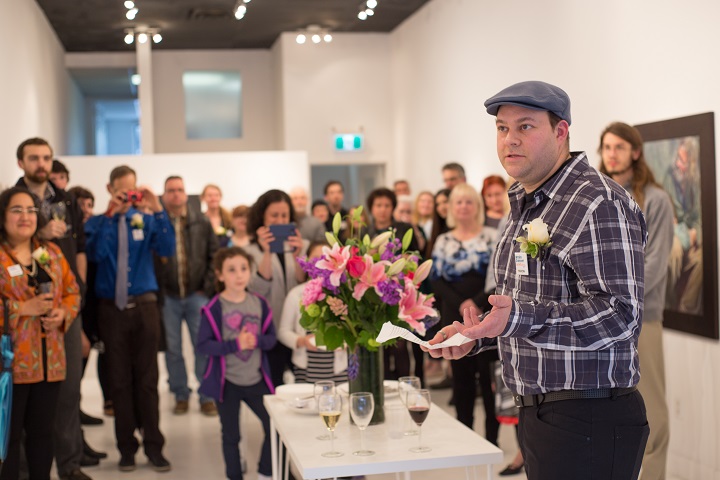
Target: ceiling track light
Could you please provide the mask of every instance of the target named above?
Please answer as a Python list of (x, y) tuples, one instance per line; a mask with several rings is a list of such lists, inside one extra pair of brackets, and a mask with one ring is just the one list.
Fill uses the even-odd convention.
[(305, 44), (309, 38), (313, 44), (318, 44), (323, 42), (328, 43), (332, 42), (333, 38), (329, 30), (318, 25), (308, 25), (305, 29), (299, 30), (296, 39), (296, 43), (301, 44)]
[(359, 11), (357, 15), (358, 19), (362, 21), (366, 20), (370, 17), (374, 15), (374, 10), (378, 4), (378, 0), (367, 0), (362, 2), (359, 6)]
[(247, 5), (252, 0), (237, 0), (237, 1), (233, 9), (233, 13), (236, 19), (240, 20), (244, 18), (246, 14), (248, 9)]
[(125, 8), (128, 9), (133, 9), (135, 6), (134, 2), (131, 0), (126, 0), (124, 3)]
[(150, 27), (139, 27), (135, 28), (129, 28), (124, 30), (125, 34), (124, 40), (126, 44), (131, 45), (136, 39), (138, 43), (144, 44), (151, 40), (153, 43), (157, 44), (161, 42), (163, 38), (160, 32), (160, 28)]

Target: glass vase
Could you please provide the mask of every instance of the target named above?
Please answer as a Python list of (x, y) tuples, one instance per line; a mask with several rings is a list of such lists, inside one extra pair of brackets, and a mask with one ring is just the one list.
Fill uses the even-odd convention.
[[(370, 351), (357, 345), (353, 352), (349, 352), (350, 356), (350, 362), (357, 361), (357, 366), (350, 365), (348, 369), (349, 387), (349, 393), (366, 392), (372, 392), (374, 399), (375, 407), (372, 419), (369, 425), (375, 425), (383, 423), (385, 419), (384, 410), (384, 387), (383, 383), (384, 375), (383, 353), (382, 346), (376, 351)], [(351, 379), (353, 373), (358, 373)]]

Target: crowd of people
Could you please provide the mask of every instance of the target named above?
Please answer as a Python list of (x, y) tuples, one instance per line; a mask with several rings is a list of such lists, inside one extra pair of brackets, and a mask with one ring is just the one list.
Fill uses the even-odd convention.
[[(151, 465), (159, 472), (172, 470), (162, 451), (166, 440), (159, 427), (157, 351), (164, 351), (174, 415), (185, 415), (194, 404), (182, 346), (182, 322), (187, 325), (194, 349), (193, 372), (199, 384), (197, 408), (207, 417), (219, 416), (227, 478), (241, 479), (239, 408), (244, 401), (261, 421), (266, 434), (258, 464), (258, 479), (271, 478), (269, 420), (261, 399), (292, 376), (296, 382), (346, 379), (347, 352), (318, 350), (312, 334), (300, 327), (299, 303), (306, 279), (297, 259), (319, 257), (336, 213), (343, 217), (341, 236), (393, 230), (398, 238), (412, 230), (410, 249), (435, 262), (423, 290), (434, 293), (442, 321), (426, 336), (435, 343), (460, 331), (478, 342), (426, 354), (419, 346), (402, 341), (384, 351), (386, 380), (416, 374), (425, 385), (430, 375), (445, 375), (459, 421), (473, 429), (476, 397), (482, 394), (486, 439), (497, 445), (499, 423), (495, 414), (495, 366), (501, 358), (505, 383), (519, 399), (519, 439), (522, 451), (500, 475), (518, 474), (527, 460), (530, 478), (551, 478), (561, 467), (548, 467), (543, 455), (553, 455), (552, 446), (538, 444), (545, 421), (527, 412), (554, 397), (545, 394), (573, 386), (636, 405), (617, 414), (611, 405), (601, 413), (634, 422), (622, 468), (638, 467), (629, 456), (647, 437), (642, 398), (637, 394), (639, 349), (644, 374), (641, 387), (653, 429), (647, 444), (647, 468), (663, 478), (668, 436), (662, 365), (661, 321), (667, 260), (673, 237), (673, 206), (642, 158), (642, 141), (634, 128), (615, 122), (602, 133), (599, 150), (602, 175), (589, 166), (585, 154), (568, 150), (569, 100), (562, 90), (536, 82), (513, 86), (487, 101), (488, 112), (498, 118), (498, 150), (505, 169), (517, 182), (489, 175), (479, 187), (468, 184), (463, 167), (455, 162), (442, 167), (443, 190), (414, 194), (406, 180), (372, 190), (365, 201), (362, 224), (349, 224), (358, 205), (345, 206), (342, 182), (327, 182), (323, 198), (311, 202), (305, 189), (265, 191), (254, 204), (223, 208), (221, 188), (208, 184), (200, 194), (204, 210), (189, 201), (182, 176), (168, 176), (161, 196), (138, 184), (137, 172), (124, 164), (110, 171), (108, 186), (111, 198), (102, 215), (93, 215), (94, 197), (85, 187), (71, 186), (69, 169), (53, 158), (52, 147), (42, 138), (31, 138), (19, 145), (16, 156), (24, 177), (0, 195), (0, 288), (15, 347), (10, 443), (0, 480), (20, 478), (24, 457), (30, 478), (48, 478), (54, 458), (61, 479), (82, 480), (91, 478), (80, 469), (107, 456), (84, 443), (81, 426), (80, 382), (91, 345), (100, 346), (98, 376), (103, 393), (105, 415), (113, 415), (120, 471), (134, 471), (136, 454), (141, 446)], [(539, 215), (551, 225), (552, 248), (540, 253), (539, 264), (512, 250), (532, 217)], [(611, 258), (629, 256), (623, 266), (634, 266), (632, 282), (599, 277), (594, 254), (599, 251)], [(533, 155), (532, 130), (554, 132), (553, 144), (562, 162), (539, 157), (534, 165), (521, 159)], [(578, 321), (589, 311), (611, 326), (555, 332), (565, 318)], [(274, 226), (294, 224), (281, 251), (273, 251)], [(591, 194), (567, 172), (582, 170), (597, 190)], [(555, 195), (573, 196), (572, 211), (548, 204)], [(607, 382), (598, 380), (593, 370), (599, 361), (615, 374)], [(589, 210), (593, 234), (581, 238)], [(604, 195), (612, 198), (612, 206), (592, 202)], [(631, 224), (617, 226), (618, 208)], [(643, 335), (639, 337), (643, 299), (645, 311)], [(572, 414), (581, 418), (586, 406), (580, 404)], [(573, 379), (561, 372), (572, 363)], [(585, 426), (569, 425), (582, 437)], [(100, 421), (84, 415), (84, 422)]]

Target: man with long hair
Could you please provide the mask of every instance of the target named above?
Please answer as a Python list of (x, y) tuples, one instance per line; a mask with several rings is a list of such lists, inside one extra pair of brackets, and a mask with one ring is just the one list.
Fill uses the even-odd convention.
[(668, 414), (666, 399), (662, 329), (663, 311), (665, 304), (668, 262), (673, 241), (673, 207), (668, 195), (657, 182), (644, 157), (642, 137), (636, 128), (624, 123), (616, 122), (607, 126), (601, 134), (598, 152), (601, 157), (600, 171), (609, 176), (629, 192), (643, 211), (646, 219), (648, 238), (645, 250), (645, 285), (643, 326), (638, 343), (641, 377), (638, 387), (645, 401), (650, 432), (643, 459), (643, 480), (659, 480), (665, 478), (667, 452), (669, 439)]

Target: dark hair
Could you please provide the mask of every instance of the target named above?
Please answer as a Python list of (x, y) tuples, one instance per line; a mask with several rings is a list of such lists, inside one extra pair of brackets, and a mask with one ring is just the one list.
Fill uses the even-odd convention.
[(116, 167), (111, 171), (110, 176), (110, 184), (112, 185), (115, 180), (119, 179), (131, 174), (137, 178), (136, 172), (130, 167), (126, 165), (122, 165), (117, 167)]
[(338, 185), (342, 188), (341, 189), (344, 193), (344, 188), (341, 182), (337, 180), (330, 180), (325, 184), (323, 192), (326, 196), (329, 188), (334, 185)]
[(449, 200), (451, 189), (441, 189), (434, 195), (435, 205), (433, 212), (433, 221), (431, 235), (427, 243), (425, 254), (425, 258), (431, 258), (435, 242), (440, 235), (449, 231), (446, 218), (442, 218), (437, 212), (437, 199), (440, 195), (444, 195)]
[(70, 173), (65, 164), (60, 161), (54, 158), (51, 169), (51, 173), (62, 173), (66, 174), (69, 178)]
[(323, 200), (315, 200), (314, 202), (313, 200), (311, 207), (311, 211), (317, 206), (323, 206), (327, 208), (329, 213), (329, 205)]
[[(633, 196), (640, 208), (644, 209), (644, 190), (646, 185), (650, 184), (662, 188), (657, 182), (644, 157), (643, 142), (640, 132), (635, 128), (627, 124), (620, 122), (614, 122), (607, 126), (601, 134), (598, 152), (602, 159), (602, 150), (603, 140), (606, 134), (610, 133), (619, 137), (631, 145), (632, 152), (639, 152), (638, 160), (633, 160), (631, 165), (633, 172), (632, 186)], [(609, 175), (601, 159), (600, 170), (604, 175)]]
[(24, 148), (31, 145), (36, 146), (47, 146), (51, 149), (51, 155), (53, 152), (52, 148), (49, 143), (45, 139), (38, 137), (34, 137), (28, 139), (24, 141), (19, 145), (17, 149), (16, 156), (18, 160), (23, 160), (24, 156)]
[(23, 194), (27, 195), (32, 199), (34, 207), (38, 209), (36, 230), (32, 237), (37, 239), (37, 232), (47, 224), (47, 220), (40, 210), (41, 206), (39, 198), (23, 187), (11, 187), (0, 193), (0, 240), (6, 240), (7, 238), (5, 229), (6, 213), (9, 205), (13, 197), (19, 194)]
[(181, 176), (177, 175), (170, 175), (172, 176), (168, 176), (165, 180), (164, 185), (166, 187), (168, 182), (174, 180), (178, 180), (183, 181), (183, 179)]
[(311, 242), (310, 243), (307, 249), (307, 256), (309, 257), (311, 251), (316, 248), (319, 247), (323, 247), (328, 246), (329, 248), (329, 243), (325, 240), (315, 240)]
[(398, 179), (400, 180), (396, 180), (393, 182), (393, 186), (396, 187), (400, 184), (407, 184), (409, 187), (409, 183), (408, 180), (402, 179)]
[(87, 189), (83, 187), (79, 186), (75, 186), (68, 190), (68, 193), (72, 195), (77, 199), (89, 199), (93, 201), (95, 200), (93, 194)]
[(259, 228), (264, 225), (264, 214), (268, 207), (273, 203), (284, 202), (288, 205), (290, 214), (290, 222), (295, 222), (295, 215), (293, 206), (290, 198), (288, 194), (280, 190), (274, 189), (266, 192), (260, 196), (250, 210), (250, 214), (248, 220), (248, 232), (254, 242), (257, 240), (256, 233)]
[(240, 256), (246, 259), (251, 269), (253, 265), (253, 259), (246, 251), (241, 248), (236, 246), (228, 247), (219, 248), (214, 255), (212, 263), (214, 271), (216, 272), (215, 285), (216, 291), (219, 292), (223, 291), (225, 287), (224, 283), (219, 280), (217, 273), (222, 272), (222, 268), (225, 261), (236, 256)]
[(372, 213), (372, 207), (375, 200), (379, 198), (387, 198), (391, 201), (393, 212), (397, 205), (397, 197), (393, 191), (385, 187), (381, 187), (376, 189), (375, 189), (368, 195), (366, 203), (369, 212)]
[(464, 178), (466, 177), (465, 170), (463, 166), (458, 163), (453, 162), (445, 164), (442, 168), (441, 171), (447, 170), (451, 170), (456, 172), (458, 173)]

